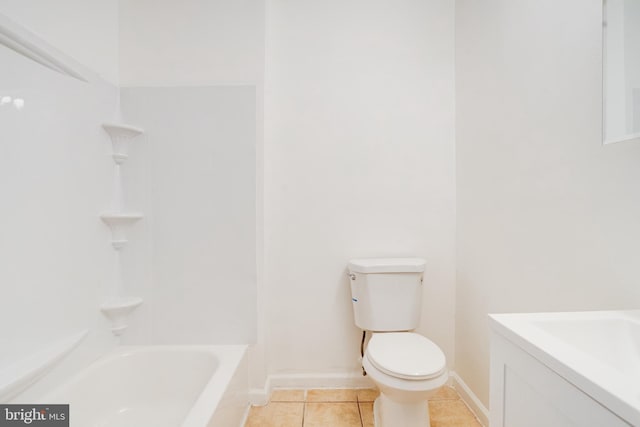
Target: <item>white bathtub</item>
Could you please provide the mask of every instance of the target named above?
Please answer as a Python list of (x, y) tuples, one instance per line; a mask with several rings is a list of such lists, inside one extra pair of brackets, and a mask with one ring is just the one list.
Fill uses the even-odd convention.
[(223, 345), (219, 346), (122, 346), (93, 363), (42, 400), (46, 403), (70, 403), (70, 423), (72, 427), (233, 427), (240, 426), (248, 405), (247, 365), (246, 346)]

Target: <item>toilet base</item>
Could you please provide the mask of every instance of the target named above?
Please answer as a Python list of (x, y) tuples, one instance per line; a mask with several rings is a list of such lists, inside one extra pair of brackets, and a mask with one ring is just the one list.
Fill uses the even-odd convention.
[(390, 399), (382, 393), (374, 400), (374, 427), (396, 427), (400, 426), (407, 427), (430, 427), (430, 422), (428, 404), (427, 400), (423, 401), (404, 403), (397, 402)]

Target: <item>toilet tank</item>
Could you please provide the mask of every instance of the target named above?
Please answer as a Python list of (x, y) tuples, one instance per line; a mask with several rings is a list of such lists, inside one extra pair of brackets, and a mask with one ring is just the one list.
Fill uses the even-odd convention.
[(419, 258), (371, 258), (369, 259), (355, 259), (350, 261), (348, 265), (355, 324), (362, 329), (372, 331), (406, 331), (416, 329), (419, 323), (422, 299), (422, 278), (426, 261)]

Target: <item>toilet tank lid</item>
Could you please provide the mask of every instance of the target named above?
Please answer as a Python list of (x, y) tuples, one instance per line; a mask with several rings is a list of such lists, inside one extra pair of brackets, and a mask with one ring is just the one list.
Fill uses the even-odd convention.
[(420, 258), (366, 258), (364, 259), (353, 259), (349, 261), (348, 267), (351, 272), (366, 273), (398, 273), (423, 272), (425, 268), (425, 260)]

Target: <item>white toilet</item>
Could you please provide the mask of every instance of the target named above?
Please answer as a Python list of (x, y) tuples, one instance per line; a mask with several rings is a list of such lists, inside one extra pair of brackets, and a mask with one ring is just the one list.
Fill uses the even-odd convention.
[(410, 331), (418, 327), (422, 297), (422, 282), (425, 260), (416, 258), (353, 259), (348, 264), (355, 321), (356, 325), (362, 329), (373, 333), (363, 358), (363, 368), (381, 391), (374, 404), (375, 427), (430, 427), (427, 399), (432, 394), (448, 381), (445, 356), (441, 349), (426, 337)]

